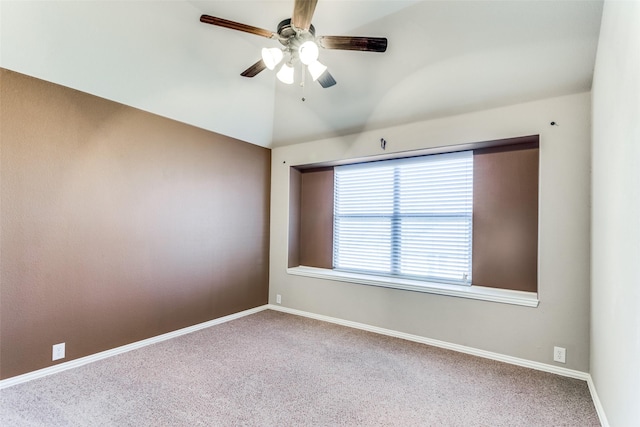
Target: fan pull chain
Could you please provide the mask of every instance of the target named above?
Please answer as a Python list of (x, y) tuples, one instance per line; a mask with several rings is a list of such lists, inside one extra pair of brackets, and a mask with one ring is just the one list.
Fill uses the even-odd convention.
[(302, 65), (301, 69), (302, 73), (300, 87), (301, 85), (302, 91), (302, 96), (301, 100), (304, 102), (306, 99), (304, 95), (305, 87), (305, 78), (306, 74), (305, 72), (306, 66), (304, 65)]

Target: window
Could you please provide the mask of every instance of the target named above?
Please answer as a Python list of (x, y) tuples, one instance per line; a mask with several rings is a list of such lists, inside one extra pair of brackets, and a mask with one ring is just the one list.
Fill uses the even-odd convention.
[(404, 158), (363, 159), (348, 165), (347, 161), (290, 167), (288, 270), (290, 274), (368, 285), (481, 299), (531, 306), (537, 306), (537, 289), (539, 136), (531, 136), (473, 143), (449, 147), (437, 147), (417, 152), (395, 154)]
[(471, 281), (472, 263), (473, 151), (459, 152), (335, 167), (334, 180), (334, 220), (333, 267), (337, 270), (406, 277), (445, 283), (470, 285)]

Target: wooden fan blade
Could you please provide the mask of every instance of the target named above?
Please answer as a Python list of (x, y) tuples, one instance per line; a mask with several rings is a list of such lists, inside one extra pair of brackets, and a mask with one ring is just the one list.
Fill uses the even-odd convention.
[(309, 30), (311, 23), (312, 17), (316, 8), (317, 0), (295, 0), (294, 8), (291, 23), (297, 28), (303, 30)]
[(228, 20), (207, 15), (202, 15), (200, 18), (200, 22), (214, 25), (235, 30), (241, 31), (260, 36), (268, 38), (273, 38), (277, 37), (277, 34), (271, 31), (264, 29), (240, 23)]
[(317, 80), (323, 88), (327, 88), (332, 86), (336, 84), (337, 82), (329, 72), (327, 69)]
[(253, 77), (262, 71), (266, 68), (265, 62), (261, 59), (240, 74), (242, 75), (240, 76), (252, 78)]
[(318, 44), (324, 48), (331, 49), (365, 51), (376, 52), (385, 52), (387, 47), (387, 39), (378, 37), (362, 37), (340, 36), (321, 36), (317, 38)]

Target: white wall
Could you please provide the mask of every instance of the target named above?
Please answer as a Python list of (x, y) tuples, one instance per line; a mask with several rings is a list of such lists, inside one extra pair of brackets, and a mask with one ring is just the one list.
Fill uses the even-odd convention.
[(611, 426), (640, 426), (640, 96), (640, 1), (606, 1), (604, 8), (593, 86), (593, 138), (592, 261), (591, 372), (597, 392)]
[[(272, 151), (272, 173), (270, 302), (275, 303), (275, 295), (281, 293), (283, 306), (408, 333), (553, 365), (552, 350), (554, 345), (567, 347), (567, 364), (558, 366), (587, 372), (589, 368), (589, 338), (590, 174), (590, 94), (584, 93), (458, 116), (416, 123), (348, 136), (277, 148)], [(288, 189), (289, 166), (383, 154), (379, 141), (382, 136), (388, 141), (386, 153), (529, 135), (540, 134), (540, 173), (539, 307), (534, 308), (352, 284), (287, 275)], [(557, 122), (560, 126), (550, 126), (551, 121)]]

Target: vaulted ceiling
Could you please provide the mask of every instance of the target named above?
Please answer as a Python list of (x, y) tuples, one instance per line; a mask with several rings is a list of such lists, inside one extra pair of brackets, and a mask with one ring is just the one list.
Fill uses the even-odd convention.
[(318, 35), (382, 36), (389, 39), (387, 53), (321, 50), (320, 59), (339, 83), (327, 90), (307, 79), (304, 89), (298, 84), (285, 85), (276, 80), (274, 71), (265, 70), (253, 78), (240, 77), (240, 73), (260, 58), (261, 47), (279, 47), (277, 41), (198, 22), (203, 13), (275, 31), (278, 22), (291, 16), (294, 0), (242, 1), (0, 1), (0, 66), (63, 85), (265, 147), (273, 147), (549, 97), (590, 90), (602, 10), (602, 1), (509, 0), (431, 1), (319, 0), (312, 22)]

